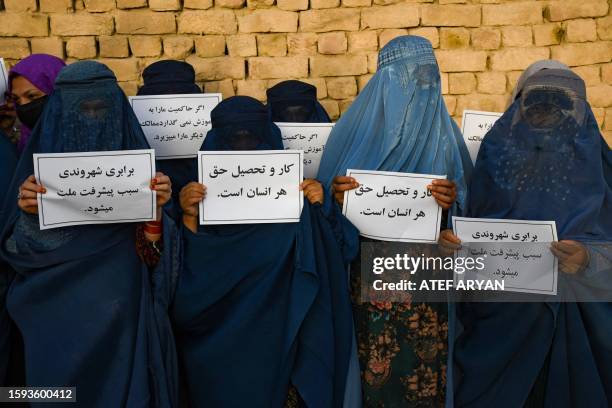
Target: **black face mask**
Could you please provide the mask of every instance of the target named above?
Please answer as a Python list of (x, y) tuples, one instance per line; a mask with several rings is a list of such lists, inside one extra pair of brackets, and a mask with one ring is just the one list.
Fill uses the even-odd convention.
[(29, 129), (33, 129), (38, 121), (46, 104), (48, 97), (44, 96), (34, 100), (27, 104), (21, 105), (16, 105), (16, 113), (21, 123), (28, 127)]

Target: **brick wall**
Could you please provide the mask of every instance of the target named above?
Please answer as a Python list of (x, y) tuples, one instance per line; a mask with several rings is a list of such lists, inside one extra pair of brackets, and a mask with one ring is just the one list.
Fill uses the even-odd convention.
[(153, 61), (165, 58), (184, 59), (195, 67), (198, 79), (207, 91), (221, 91), (225, 97), (243, 93), (264, 100), (266, 88), (286, 78), (300, 78), (317, 86), (319, 98), (332, 117), (338, 118), (375, 71), (377, 51), (395, 36), (411, 33), (427, 37), (434, 46), (442, 73), (443, 91), (449, 111), (459, 120), (464, 108), (503, 111), (507, 105), (510, 93), (521, 71), (537, 59), (554, 58), (569, 64), (587, 83), (589, 100), (607, 141), (612, 144), (612, 0), (232, 0), (3, 0), (3, 9), (0, 13), (0, 53), (10, 65), (31, 53), (49, 53), (72, 60), (97, 58), (113, 69), (127, 94), (134, 94), (141, 81), (141, 70)]

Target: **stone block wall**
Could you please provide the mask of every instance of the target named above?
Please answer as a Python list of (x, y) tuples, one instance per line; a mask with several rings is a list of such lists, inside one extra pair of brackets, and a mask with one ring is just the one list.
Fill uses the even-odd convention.
[(185, 60), (195, 66), (198, 81), (210, 92), (222, 92), (225, 97), (243, 93), (264, 101), (267, 88), (284, 79), (302, 79), (317, 86), (319, 98), (332, 117), (339, 118), (375, 71), (377, 53), (391, 38), (408, 33), (429, 38), (435, 48), (442, 75), (444, 97), (449, 111), (458, 121), (464, 109), (503, 111), (509, 102), (510, 94), (521, 71), (537, 59), (552, 58), (568, 63), (587, 83), (589, 100), (605, 137), (612, 144), (612, 0), (196, 0), (3, 0), (0, 15), (0, 54), (10, 66), (31, 53), (50, 53), (69, 60), (98, 59), (113, 69), (127, 94), (134, 94), (141, 83), (141, 70), (154, 61), (168, 58)]

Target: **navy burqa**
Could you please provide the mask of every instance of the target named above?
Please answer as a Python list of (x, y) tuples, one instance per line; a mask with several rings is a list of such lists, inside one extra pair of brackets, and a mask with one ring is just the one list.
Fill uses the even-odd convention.
[[(193, 67), (186, 62), (173, 60), (164, 60), (153, 63), (143, 70), (143, 78), (144, 84), (138, 91), (138, 95), (161, 95), (184, 94), (199, 94), (203, 92), (195, 82), (195, 72)], [(171, 178), (173, 186), (172, 195), (173, 201), (176, 207), (178, 207), (178, 198), (181, 190), (196, 174), (197, 159), (170, 159), (168, 160), (158, 160), (156, 163), (157, 169)]]
[[(173, 310), (179, 354), (184, 372), (189, 402), (194, 407), (283, 407), (291, 383), (309, 407), (342, 407), (353, 332), (350, 299), (345, 264), (357, 253), (358, 232), (345, 226), (346, 221), (327, 196), (326, 205), (311, 205), (305, 201), (300, 223), (200, 226), (196, 234), (184, 228), (184, 258)], [(283, 148), (279, 129), (269, 121), (265, 107), (255, 99), (243, 96), (228, 98), (212, 111), (213, 128), (206, 137), (202, 150), (278, 150)]]
[(584, 82), (578, 76), (567, 70), (548, 69), (537, 73), (528, 79), (519, 97), (486, 135), (479, 152), (469, 192), (469, 216), (474, 217), (556, 221), (559, 240), (577, 240), (589, 251), (590, 261), (587, 269), (575, 276), (560, 273), (559, 292), (567, 302), (560, 302), (556, 297), (545, 303), (465, 303), (458, 306), (459, 318), (465, 330), (456, 342), (455, 361), (458, 376), (455, 404), (460, 407), (602, 407), (612, 407), (612, 304), (604, 302), (572, 302), (567, 300), (595, 300), (595, 294), (612, 292), (612, 153), (602, 138), (586, 97)]
[(331, 121), (327, 113), (317, 98), (317, 89), (313, 85), (296, 80), (288, 80), (279, 83), (267, 90), (267, 107), (272, 121), (277, 122), (320, 123), (329, 123)]
[[(6, 311), (5, 304), (6, 293), (12, 276), (12, 272), (6, 263), (0, 260), (0, 387), (4, 384), (9, 360), (10, 346), (10, 320)], [(17, 161), (16, 148), (1, 131), (0, 134), (0, 189), (4, 192), (8, 192)], [(6, 194), (0, 201), (0, 215), (4, 207), (4, 202), (10, 194)], [(0, 223), (0, 230), (5, 226)], [(5, 218), (2, 214), (0, 220)]]
[[(174, 228), (170, 217), (164, 216), (164, 252), (158, 268), (150, 269), (140, 260), (135, 247), (136, 223), (70, 227), (39, 231), (38, 218), (21, 212), (14, 201), (10, 200), (6, 215), (6, 227), (1, 237), (0, 254), (17, 272), (7, 294), (7, 310), (23, 335), (25, 347), (27, 386), (77, 386), (77, 407), (168, 407), (176, 405), (177, 389), (176, 358), (167, 310), (173, 269), (178, 261), (176, 242), (171, 240)], [(54, 90), (18, 164), (14, 181), (8, 191), (10, 197), (16, 197), (19, 185), (33, 172), (32, 153), (46, 153), (137, 149), (149, 148), (136, 118), (112, 71), (100, 63), (89, 61), (74, 63), (62, 70), (56, 81)]]

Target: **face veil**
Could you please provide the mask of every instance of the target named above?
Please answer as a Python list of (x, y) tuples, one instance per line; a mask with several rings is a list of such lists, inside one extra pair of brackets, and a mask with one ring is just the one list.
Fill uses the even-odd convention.
[(69, 65), (60, 74), (57, 79), (54, 92), (50, 97), (35, 136), (42, 152), (70, 152), (138, 149), (150, 148), (138, 122), (123, 92), (119, 87), (113, 73), (104, 65), (91, 61)]
[(276, 125), (271, 121), (264, 105), (253, 98), (245, 96), (235, 96), (221, 102), (211, 113), (212, 128), (208, 133), (202, 146), (201, 150), (205, 151), (218, 150), (282, 150), (283, 146), (280, 131)]
[(329, 123), (331, 121), (325, 110), (317, 100), (317, 91), (316, 87), (310, 84), (295, 80), (289, 80), (280, 83), (267, 90), (268, 110), (272, 121), (277, 122), (319, 123)]

